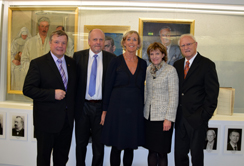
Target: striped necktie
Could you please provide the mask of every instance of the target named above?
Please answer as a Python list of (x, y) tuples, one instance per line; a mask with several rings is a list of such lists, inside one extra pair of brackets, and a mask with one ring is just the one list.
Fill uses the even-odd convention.
[(57, 60), (59, 67), (59, 71), (62, 78), (65, 89), (67, 92), (67, 81), (64, 70), (62, 66), (62, 60), (60, 59)]
[(189, 63), (190, 65), (189, 61), (187, 61), (184, 69), (184, 79), (185, 79), (187, 74), (189, 70)]

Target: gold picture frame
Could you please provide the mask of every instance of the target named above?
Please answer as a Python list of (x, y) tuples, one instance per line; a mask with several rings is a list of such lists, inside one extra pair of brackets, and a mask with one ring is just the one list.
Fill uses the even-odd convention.
[(84, 44), (84, 48), (87, 49), (89, 48), (88, 42), (85, 41), (88, 41), (88, 36), (89, 32), (93, 29), (101, 29), (105, 34), (105, 36), (109, 36), (109, 37), (113, 38), (116, 49), (114, 53), (114, 54), (118, 56), (119, 55), (123, 52), (123, 50), (120, 43), (124, 33), (130, 30), (130, 26), (124, 26), (106, 25), (84, 25)]
[(193, 35), (194, 35), (195, 20), (185, 19), (179, 20), (181, 19), (166, 19), (146, 18), (139, 18), (139, 33), (141, 37), (142, 41), (142, 46), (140, 50), (139, 51), (139, 56), (146, 60), (147, 57), (146, 52), (147, 48), (151, 43), (156, 42), (161, 42), (159, 32), (162, 28), (169, 27), (171, 31), (171, 36), (170, 36), (172, 43), (172, 44), (177, 45), (177, 42), (179, 38), (182, 34), (189, 33)]
[[(27, 68), (24, 72), (23, 66), (21, 63), (21, 55), (23, 50), (25, 46), (25, 42), (29, 39), (37, 35), (38, 31), (38, 26), (37, 21), (42, 17), (48, 17), (50, 21), (47, 38), (51, 32), (55, 30), (57, 26), (63, 26), (70, 39), (73, 40), (72, 45), (72, 50), (76, 52), (77, 46), (77, 42), (78, 20), (78, 7), (9, 7), (8, 12), (8, 63), (7, 93), (12, 94), (23, 94), (22, 91), (23, 84)], [(22, 35), (22, 34), (27, 36), (25, 40)], [(25, 31), (25, 33), (22, 32)], [(21, 52), (21, 54), (18, 53)]]

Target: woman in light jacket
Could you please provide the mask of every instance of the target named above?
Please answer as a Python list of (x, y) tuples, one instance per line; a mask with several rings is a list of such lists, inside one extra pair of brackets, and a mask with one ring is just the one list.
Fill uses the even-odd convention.
[(147, 53), (152, 64), (148, 66), (146, 73), (145, 99), (144, 113), (145, 121), (145, 135), (146, 142), (144, 147), (149, 150), (148, 159), (148, 166), (168, 166), (167, 153), (170, 153), (171, 147), (171, 143), (173, 128), (173, 124), (175, 120), (178, 103), (178, 93), (179, 89), (178, 84), (178, 78), (177, 73), (174, 67), (167, 64), (167, 49), (160, 43), (157, 42), (150, 44), (147, 50)]

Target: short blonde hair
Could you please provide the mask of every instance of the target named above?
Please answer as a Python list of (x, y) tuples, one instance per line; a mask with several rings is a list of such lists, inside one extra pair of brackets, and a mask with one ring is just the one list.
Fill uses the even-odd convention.
[(124, 45), (126, 39), (128, 35), (130, 35), (134, 33), (135, 34), (138, 36), (138, 43), (139, 47), (136, 49), (140, 49), (141, 47), (141, 39), (139, 33), (136, 31), (132, 30), (127, 32), (123, 35), (123, 37), (121, 41), (121, 45), (124, 50), (126, 50), (125, 46)]

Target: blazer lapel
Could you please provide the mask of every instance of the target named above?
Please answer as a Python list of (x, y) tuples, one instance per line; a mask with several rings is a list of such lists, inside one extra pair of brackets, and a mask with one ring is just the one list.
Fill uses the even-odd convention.
[(50, 72), (53, 72), (55, 77), (57, 77), (58, 82), (62, 84), (63, 85), (63, 89), (65, 89), (63, 83), (59, 70), (57, 67), (57, 66), (52, 57), (50, 53), (50, 51), (48, 55), (47, 53), (47, 62), (49, 65), (51, 69)]
[(191, 78), (191, 75), (195, 72), (193, 71), (197, 71), (196, 70), (199, 66), (199, 62), (201, 58), (200, 54), (198, 53), (195, 58), (192, 65), (191, 66), (186, 76), (185, 80), (187, 80), (190, 76)]
[[(64, 57), (66, 62), (66, 66), (68, 75), (68, 78), (72, 78), (71, 77), (72, 74), (70, 68), (71, 63), (70, 62), (70, 58), (69, 60), (65, 54)], [(67, 86), (67, 90), (68, 92), (69, 84), (69, 79), (68, 79)]]

